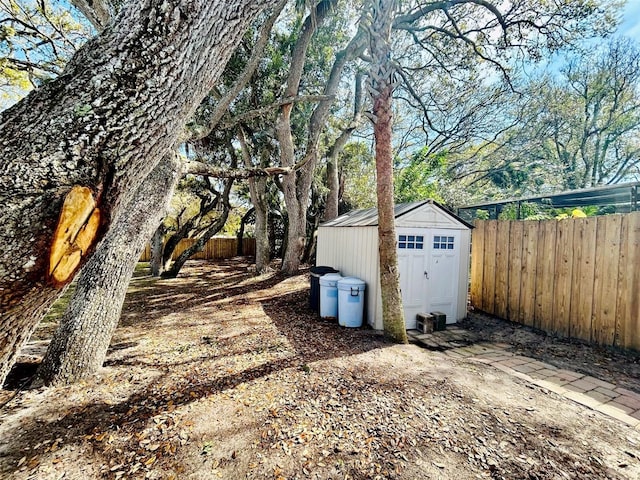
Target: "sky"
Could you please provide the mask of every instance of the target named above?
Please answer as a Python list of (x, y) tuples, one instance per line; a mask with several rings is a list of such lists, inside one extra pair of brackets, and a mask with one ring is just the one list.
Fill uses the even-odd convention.
[(618, 30), (620, 34), (634, 39), (640, 42), (640, 0), (628, 0), (623, 13), (623, 20)]

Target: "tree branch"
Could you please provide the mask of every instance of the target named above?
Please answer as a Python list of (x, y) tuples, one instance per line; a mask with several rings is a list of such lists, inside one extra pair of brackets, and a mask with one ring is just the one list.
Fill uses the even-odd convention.
[(293, 168), (276, 167), (258, 168), (247, 168), (243, 169), (218, 167), (199, 161), (194, 161), (190, 160), (185, 162), (185, 174), (202, 175), (217, 178), (225, 178), (244, 179), (259, 176), (266, 176), (285, 175), (292, 172)]
[(323, 102), (335, 99), (335, 95), (301, 95), (299, 96), (285, 98), (269, 105), (243, 113), (232, 118), (227, 121), (221, 123), (220, 126), (225, 129), (232, 128), (240, 124), (264, 115), (291, 103), (304, 102)]

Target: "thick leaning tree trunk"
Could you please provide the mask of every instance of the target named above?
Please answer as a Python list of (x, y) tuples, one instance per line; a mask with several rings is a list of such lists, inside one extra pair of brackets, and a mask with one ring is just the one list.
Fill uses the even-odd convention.
[(392, 0), (373, 0), (374, 12), (370, 32), (370, 51), (372, 59), (370, 77), (373, 105), (376, 169), (377, 175), (377, 190), (380, 280), (381, 284), (383, 323), (385, 336), (399, 343), (407, 343), (407, 339), (399, 280), (398, 255), (397, 257), (394, 206), (392, 130), (392, 117), (393, 67), (391, 63), (390, 32), (396, 2)]
[[(275, 0), (256, 2), (248, 0), (223, 1), (201, 0), (131, 0), (112, 24), (75, 54), (60, 78), (45, 85), (11, 108), (0, 114), (0, 223), (4, 226), (0, 231), (0, 383), (4, 381), (20, 349), (48, 308), (59, 295), (61, 287), (72, 280), (76, 270), (91, 254), (97, 242), (109, 229), (113, 217), (121, 205), (126, 205), (139, 184), (175, 145), (186, 121), (218, 78), (247, 27), (262, 10), (275, 4)], [(59, 233), (50, 269), (49, 253), (54, 245), (54, 235), (65, 197), (68, 204)]]
[(136, 202), (135, 209), (125, 209), (115, 221), (113, 227), (101, 242), (93, 256), (81, 270), (76, 290), (51, 341), (37, 374), (35, 384), (69, 384), (92, 376), (103, 364), (114, 332), (118, 324), (129, 281), (146, 242), (164, 215), (180, 175), (179, 158), (169, 155), (151, 173), (138, 190), (136, 198), (145, 199)]

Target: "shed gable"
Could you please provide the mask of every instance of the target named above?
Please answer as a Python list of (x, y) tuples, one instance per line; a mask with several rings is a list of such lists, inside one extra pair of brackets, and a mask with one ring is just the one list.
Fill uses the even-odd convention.
[(429, 202), (424, 204), (417, 208), (397, 218), (395, 222), (397, 227), (430, 228), (441, 228), (466, 230), (468, 227), (449, 214), (443, 209), (433, 203)]

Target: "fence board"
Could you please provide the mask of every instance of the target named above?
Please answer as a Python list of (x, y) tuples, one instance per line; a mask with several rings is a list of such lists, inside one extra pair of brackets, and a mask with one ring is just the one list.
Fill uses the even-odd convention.
[(569, 330), (571, 299), (572, 264), (573, 258), (573, 228), (574, 222), (569, 219), (558, 221), (557, 228), (556, 265), (556, 269), (554, 277), (554, 291), (555, 297), (553, 314), (555, 327), (554, 332), (562, 336), (568, 336)]
[(618, 270), (620, 251), (620, 236), (621, 218), (619, 215), (597, 217), (597, 244), (599, 252), (596, 258), (595, 269), (594, 305), (592, 319), (592, 341), (602, 345), (613, 345), (615, 335)]
[(482, 303), (484, 311), (491, 314), (495, 314), (495, 276), (496, 266), (495, 262), (496, 248), (497, 225), (498, 221), (493, 220), (486, 222), (485, 229), (484, 256), (485, 259), (483, 271), (483, 280), (482, 289), (483, 299)]
[[(201, 260), (209, 260), (231, 258), (236, 256), (237, 248), (237, 239), (233, 238), (211, 238), (205, 245), (203, 250), (193, 255), (190, 259)], [(194, 239), (183, 239), (178, 244), (172, 255), (172, 259), (176, 259), (179, 255), (196, 242)], [(243, 254), (248, 256), (255, 255), (255, 239), (246, 237), (243, 241)], [(150, 261), (150, 247), (147, 243), (139, 261)]]
[(512, 221), (510, 225), (509, 258), (508, 259), (509, 264), (508, 269), (509, 273), (508, 282), (508, 298), (507, 319), (513, 321), (517, 321), (519, 315), (520, 307), (521, 276), (523, 232), (524, 223), (519, 221)]
[(537, 277), (536, 281), (537, 289), (535, 315), (535, 323), (543, 330), (551, 332), (555, 331), (555, 325), (553, 309), (554, 301), (554, 286), (556, 262), (555, 261), (556, 251), (557, 221), (553, 220), (544, 221), (539, 223), (540, 231), (539, 236)]
[(520, 322), (529, 326), (534, 326), (535, 294), (536, 288), (537, 235), (539, 221), (525, 221), (523, 230), (522, 265), (520, 302)]
[(472, 233), (471, 258), (471, 284), (470, 288), (471, 304), (478, 309), (483, 310), (483, 297), (482, 293), (483, 279), (484, 253), (484, 231), (486, 222), (481, 220), (476, 220)]
[(591, 337), (594, 290), (594, 272), (596, 251), (597, 247), (596, 236), (597, 218), (580, 218), (574, 220), (574, 259), (572, 289), (571, 295), (572, 299), (570, 317), (569, 336), (589, 341)]
[(623, 217), (621, 228), (620, 263), (618, 282), (619, 287), (617, 301), (617, 320), (615, 345), (624, 348), (632, 348), (640, 351), (640, 229), (640, 212), (634, 212)]
[(495, 259), (496, 263), (495, 282), (495, 303), (494, 310), (496, 315), (502, 318), (506, 318), (507, 314), (508, 286), (508, 277), (509, 269), (508, 265), (509, 257), (510, 229), (511, 222), (506, 221), (502, 221), (497, 223), (496, 244), (496, 254)]

